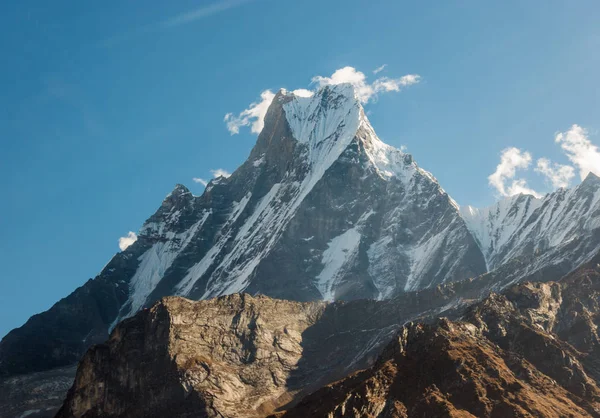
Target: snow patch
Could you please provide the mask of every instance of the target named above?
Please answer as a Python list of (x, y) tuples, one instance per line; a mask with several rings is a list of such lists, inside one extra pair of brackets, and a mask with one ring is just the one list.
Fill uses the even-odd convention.
[(234, 202), (233, 205), (229, 218), (228, 217), (228, 222), (232, 223), (236, 221), (240, 214), (242, 213), (250, 199), (253, 193), (249, 192), (239, 201), (241, 202)]
[(40, 409), (36, 409), (34, 410), (28, 410), (23, 412), (19, 417), (19, 418), (23, 418), (28, 417), (32, 415), (37, 414), (43, 411)]
[(420, 283), (418, 279), (426, 277), (427, 274), (436, 258), (435, 254), (441, 250), (446, 238), (445, 230), (441, 233), (434, 235), (428, 235), (421, 241), (411, 249), (411, 257), (412, 261), (410, 274), (407, 279), (404, 290), (406, 291), (417, 290)]
[(254, 167), (258, 167), (265, 163), (264, 153), (263, 155), (262, 153), (261, 157), (253, 161), (253, 163), (252, 163)]
[(335, 296), (335, 287), (343, 275), (344, 269), (349, 267), (352, 261), (357, 255), (361, 238), (361, 235), (356, 228), (351, 228), (342, 234), (334, 238), (329, 242), (328, 247), (323, 253), (322, 260), (324, 267), (320, 274), (316, 278), (316, 285), (324, 301), (333, 301)]
[[(368, 273), (379, 293), (378, 300), (385, 299), (391, 296), (394, 292), (396, 288), (396, 277), (397, 267), (394, 260), (398, 258), (399, 255), (393, 245), (393, 239), (389, 236), (385, 236), (370, 245), (367, 251), (368, 261), (369, 259)], [(410, 261), (407, 259), (407, 263)]]
[(494, 267), (494, 259), (496, 254), (509, 242), (516, 232), (522, 228), (533, 213), (537, 209), (542, 205), (543, 201), (530, 195), (516, 195), (501, 200), (492, 206), (482, 209), (478, 209), (468, 206), (461, 208), (460, 213), (468, 228), (475, 238), (483, 254), (489, 269)]

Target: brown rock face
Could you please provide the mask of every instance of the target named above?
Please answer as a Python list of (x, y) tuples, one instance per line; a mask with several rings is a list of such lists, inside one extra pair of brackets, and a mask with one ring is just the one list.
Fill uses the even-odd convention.
[(140, 416), (215, 416), (254, 416), (271, 411), (277, 406), (288, 402), (292, 397), (286, 383), (302, 355), (302, 333), (321, 316), (326, 307), (326, 303), (299, 303), (273, 300), (266, 297), (255, 298), (245, 295), (234, 295), (202, 302), (194, 302), (178, 297), (165, 298), (153, 307), (124, 322), (116, 328), (107, 344), (96, 346), (89, 351), (80, 364), (75, 383), (68, 400), (58, 417), (74, 416), (78, 417), (111, 416), (129, 417)]
[(594, 408), (600, 406), (597, 402), (597, 388), (594, 383), (587, 388), (594, 394), (585, 400), (569, 391), (558, 382), (540, 372), (527, 359), (501, 349), (481, 335), (480, 330), (468, 323), (442, 320), (433, 326), (418, 324), (404, 328), (398, 339), (391, 344), (377, 364), (372, 368), (354, 375), (334, 385), (327, 387), (304, 399), (298, 406), (287, 413), (284, 417), (454, 417), (501, 417), (534, 416), (540, 417), (595, 416)]
[[(80, 363), (75, 382), (58, 417), (135, 416), (201, 416), (246, 417), (265, 416), (323, 385), (373, 363), (380, 351), (403, 324), (404, 319), (429, 307), (418, 294), (413, 294), (403, 302), (395, 301), (314, 302), (302, 303), (238, 294), (199, 302), (176, 297), (164, 298), (152, 307), (119, 324), (108, 341), (89, 350)], [(432, 309), (440, 304), (455, 297), (439, 295)]]
[(432, 325), (412, 324), (403, 328), (397, 339), (390, 344), (374, 366), (315, 392), (286, 413), (285, 417), (571, 417), (600, 416), (600, 376), (597, 333), (600, 295), (600, 267), (596, 260), (557, 283), (527, 283), (513, 287), (503, 295), (493, 294), (482, 302), (469, 308), (460, 322), (441, 319)]

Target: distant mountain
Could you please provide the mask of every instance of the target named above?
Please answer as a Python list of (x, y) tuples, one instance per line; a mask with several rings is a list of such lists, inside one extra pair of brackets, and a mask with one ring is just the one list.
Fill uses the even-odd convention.
[(43, 313), (31, 317), (25, 325), (10, 332), (0, 343), (0, 377), (41, 371), (75, 364), (91, 345), (104, 342), (118, 323), (165, 296), (180, 296), (200, 300), (243, 292), (293, 301), (387, 300), (413, 292), (485, 275), (486, 290), (498, 289), (523, 279), (554, 280), (575, 269), (600, 249), (600, 180), (592, 174), (580, 185), (570, 190), (560, 190), (539, 200), (529, 196), (516, 196), (483, 210), (458, 207), (429, 172), (419, 168), (410, 155), (385, 144), (376, 136), (353, 89), (350, 85), (324, 86), (311, 97), (299, 97), (282, 89), (275, 97), (265, 117), (265, 124), (249, 157), (229, 178), (219, 177), (210, 182), (201, 196), (195, 196), (184, 186), (178, 184), (141, 228), (137, 242), (113, 257), (99, 275)]
[(527, 257), (531, 261), (522, 269), (517, 269), (511, 273), (515, 281), (525, 276), (541, 270), (547, 275), (553, 273), (553, 279), (558, 279), (588, 260), (598, 251), (600, 240), (600, 178), (591, 172), (582, 183), (571, 189), (560, 189), (539, 199), (529, 195), (517, 195), (500, 201), (488, 208), (481, 210), (467, 206), (461, 209), (462, 216), (479, 245), (485, 258), (488, 270), (493, 271), (515, 259)]

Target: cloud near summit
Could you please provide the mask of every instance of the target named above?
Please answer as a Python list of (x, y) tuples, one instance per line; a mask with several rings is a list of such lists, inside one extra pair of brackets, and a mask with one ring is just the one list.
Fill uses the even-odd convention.
[[(328, 85), (333, 85), (345, 83), (349, 83), (354, 86), (360, 101), (365, 104), (377, 98), (379, 94), (390, 92), (398, 92), (404, 88), (419, 82), (421, 77), (415, 74), (409, 74), (398, 78), (380, 77), (371, 82), (368, 81), (366, 75), (352, 67), (348, 66), (336, 70), (330, 77), (318, 76), (312, 77), (311, 84), (319, 88)], [(227, 113), (223, 119), (231, 135), (239, 134), (241, 127), (249, 126), (252, 133), (258, 134), (264, 126), (264, 117), (275, 95), (271, 90), (266, 90), (261, 93), (261, 100), (250, 104), (248, 108), (236, 115), (232, 113)], [(302, 88), (293, 91), (298, 97), (310, 97), (315, 91)]]
[(127, 235), (123, 237), (120, 237), (118, 241), (120, 250), (123, 251), (127, 249), (130, 246), (137, 241), (137, 234), (131, 231), (129, 231)]
[(371, 100), (376, 98), (378, 94), (385, 92), (389, 92), (393, 91), (398, 92), (403, 88), (419, 82), (421, 76), (412, 74), (406, 75), (396, 79), (385, 77), (381, 77), (377, 79), (372, 83), (368, 82), (364, 73), (358, 71), (354, 68), (349, 66), (337, 70), (329, 77), (315, 76), (311, 81), (319, 87), (330, 85), (335, 85), (345, 83), (349, 83), (353, 85), (362, 103), (367, 103)]
[[(216, 168), (218, 169), (211, 169), (210, 172), (213, 178), (223, 177), (227, 178), (231, 176), (230, 172), (226, 170), (221, 168)], [(208, 184), (210, 180), (203, 178), (197, 177), (192, 178), (192, 180), (196, 183), (200, 184), (206, 187)]]

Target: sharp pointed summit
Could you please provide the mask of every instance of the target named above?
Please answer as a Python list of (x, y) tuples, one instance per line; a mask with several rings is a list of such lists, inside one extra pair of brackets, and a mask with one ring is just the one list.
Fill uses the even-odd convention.
[(582, 183), (583, 184), (589, 185), (593, 187), (594, 186), (596, 186), (600, 184), (600, 177), (593, 172), (590, 171), (585, 178)]

